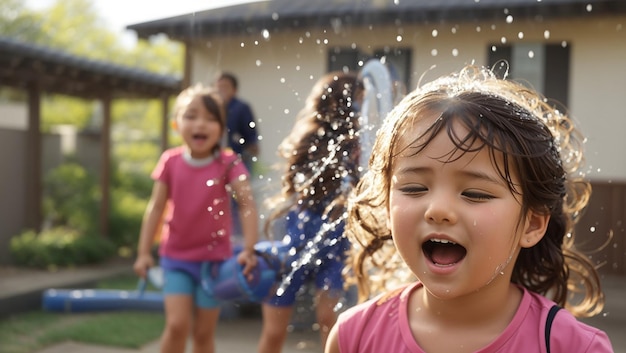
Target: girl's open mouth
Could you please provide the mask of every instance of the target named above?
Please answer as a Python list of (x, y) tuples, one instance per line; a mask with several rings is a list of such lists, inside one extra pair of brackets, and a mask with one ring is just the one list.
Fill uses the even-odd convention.
[(430, 239), (423, 244), (422, 247), (423, 252), (432, 263), (439, 266), (449, 266), (459, 262), (465, 257), (467, 252), (464, 247), (448, 240), (442, 239)]
[(193, 134), (192, 137), (193, 140), (196, 141), (204, 141), (208, 139), (208, 136), (204, 134)]

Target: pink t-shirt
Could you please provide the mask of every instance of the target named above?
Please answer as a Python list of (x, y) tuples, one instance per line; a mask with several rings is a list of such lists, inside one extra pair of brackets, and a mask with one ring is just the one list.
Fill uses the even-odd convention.
[[(418, 283), (408, 286), (400, 292), (378, 303), (379, 297), (351, 308), (340, 315), (337, 322), (340, 353), (378, 353), (382, 352), (405, 353), (425, 353), (415, 340), (410, 329), (408, 318), (408, 295), (422, 285)], [(485, 347), (477, 351), (481, 353), (497, 353), (546, 352), (545, 341), (545, 330), (547, 313), (555, 303), (537, 294), (523, 289), (523, 297), (515, 316), (499, 337)], [(602, 331), (577, 321), (575, 317), (565, 310), (558, 310), (552, 325), (550, 339), (551, 353), (564, 353), (583, 352), (596, 353), (613, 352), (608, 336)]]
[(161, 235), (160, 254), (176, 260), (195, 261), (221, 261), (232, 256), (231, 233), (232, 221), (230, 203), (230, 194), (227, 189), (227, 184), (248, 173), (244, 165), (231, 150), (222, 151), (211, 163), (199, 167), (190, 165), (183, 157), (183, 147), (178, 147), (164, 151), (152, 174), (152, 178), (166, 184), (168, 188), (168, 200), (163, 228)]

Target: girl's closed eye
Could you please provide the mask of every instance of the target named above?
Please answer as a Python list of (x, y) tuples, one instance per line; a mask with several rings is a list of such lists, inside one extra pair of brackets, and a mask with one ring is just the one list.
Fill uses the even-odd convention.
[(422, 185), (418, 184), (412, 184), (410, 185), (405, 185), (398, 188), (403, 194), (409, 195), (413, 195), (418, 196), (428, 191), (428, 188)]
[(463, 197), (475, 202), (487, 201), (495, 198), (495, 196), (485, 192), (479, 191), (472, 190), (468, 191), (465, 191), (462, 193)]

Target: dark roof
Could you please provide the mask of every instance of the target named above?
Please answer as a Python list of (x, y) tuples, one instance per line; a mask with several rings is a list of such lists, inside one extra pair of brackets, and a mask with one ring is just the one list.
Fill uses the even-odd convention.
[(127, 28), (136, 32), (140, 38), (163, 33), (174, 39), (200, 38), (226, 34), (257, 33), (262, 29), (273, 30), (284, 28), (313, 27), (317, 26), (328, 27), (340, 21), (343, 26), (370, 24), (407, 23), (424, 23), (468, 19), (468, 20), (503, 19), (509, 14), (517, 18), (545, 18), (626, 13), (626, 0), (268, 0), (241, 4), (208, 10), (162, 19), (130, 25)]
[(31, 44), (0, 36), (0, 86), (8, 86), (22, 88), (35, 84), (44, 92), (64, 94), (93, 99), (100, 98), (108, 95), (112, 97), (127, 97), (148, 98), (176, 94), (181, 88), (181, 80), (175, 77), (157, 74), (143, 70), (115, 64), (99, 60), (88, 59), (58, 50), (38, 45)]

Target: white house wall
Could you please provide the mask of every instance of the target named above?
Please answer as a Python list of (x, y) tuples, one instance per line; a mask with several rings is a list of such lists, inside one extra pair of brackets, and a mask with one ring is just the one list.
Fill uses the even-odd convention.
[(330, 48), (355, 46), (368, 54), (387, 45), (393, 47), (408, 47), (412, 49), (412, 86), (416, 85), (420, 77), (425, 73), (425, 81), (456, 70), (468, 63), (487, 64), (488, 45), (503, 43), (559, 43), (565, 40), (571, 48), (569, 107), (572, 114), (579, 122), (588, 139), (587, 152), (588, 176), (593, 180), (626, 180), (626, 159), (622, 151), (626, 151), (626, 140), (623, 136), (626, 129), (626, 114), (623, 104), (626, 99), (626, 68), (626, 17), (598, 18), (591, 17), (583, 20), (567, 20), (547, 22), (526, 22), (513, 19), (512, 23), (465, 22), (456, 24), (404, 25), (398, 27), (348, 28), (337, 27), (337, 31), (297, 29), (270, 34), (269, 38), (264, 38), (261, 32), (246, 36), (211, 38), (196, 42), (192, 51), (192, 82), (210, 83), (217, 72), (223, 70), (235, 72), (240, 82), (240, 96), (251, 104), (256, 115), (262, 137), (261, 162), (266, 170), (265, 178), (275, 175), (267, 170), (276, 160), (276, 148), (292, 127), (295, 117), (315, 80), (327, 71), (327, 52)]

